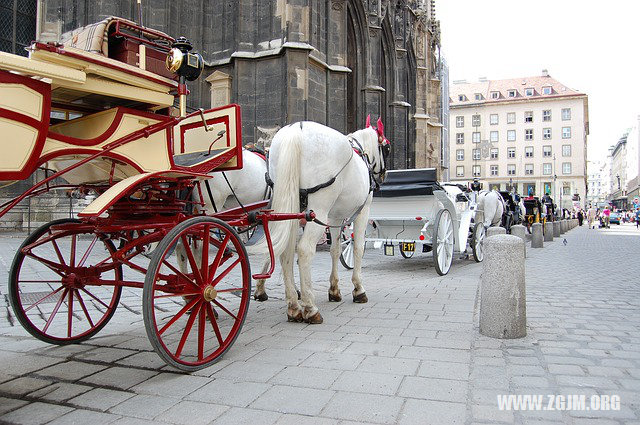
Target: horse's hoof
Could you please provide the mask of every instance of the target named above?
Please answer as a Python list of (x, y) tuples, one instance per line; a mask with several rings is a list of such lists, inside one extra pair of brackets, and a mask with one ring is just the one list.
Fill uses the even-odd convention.
[(301, 310), (300, 310), (294, 315), (296, 316), (293, 316), (288, 313), (287, 312), (287, 317), (289, 322), (293, 322), (300, 323), (304, 321), (303, 315)]
[(297, 294), (297, 299), (300, 300), (301, 300), (301, 292), (298, 290), (296, 290)]
[(362, 293), (353, 297), (353, 302), (356, 303), (367, 303), (368, 301), (368, 299), (365, 292)]
[(315, 314), (305, 319), (305, 323), (306, 322), (310, 324), (319, 324), (323, 323), (323, 318), (319, 312), (316, 312)]
[(267, 301), (269, 297), (268, 296), (265, 291), (264, 293), (258, 294), (254, 294), (254, 300), (261, 302)]
[(341, 302), (342, 300), (341, 293), (333, 294), (330, 292), (329, 291), (328, 298), (330, 302)]

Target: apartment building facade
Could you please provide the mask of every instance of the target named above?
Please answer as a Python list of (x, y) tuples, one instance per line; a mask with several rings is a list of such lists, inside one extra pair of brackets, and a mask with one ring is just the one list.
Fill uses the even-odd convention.
[(547, 72), (540, 76), (501, 80), (491, 80), (481, 79), (478, 83), (454, 82), (450, 89), (450, 157), (451, 181), (470, 182), (477, 177), (486, 189), (515, 190), (521, 194), (533, 193), (539, 197), (548, 192), (562, 208), (585, 207), (587, 179), (586, 161), (588, 126), (588, 95), (571, 89), (549, 76)]

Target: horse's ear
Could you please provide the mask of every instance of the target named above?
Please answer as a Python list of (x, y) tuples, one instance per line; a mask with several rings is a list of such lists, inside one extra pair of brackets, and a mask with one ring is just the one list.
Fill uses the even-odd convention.
[(371, 127), (370, 118), (371, 118), (370, 114), (368, 115), (367, 116), (365, 128)]
[(379, 117), (377, 121), (377, 129), (378, 135), (384, 139), (384, 126), (380, 117)]

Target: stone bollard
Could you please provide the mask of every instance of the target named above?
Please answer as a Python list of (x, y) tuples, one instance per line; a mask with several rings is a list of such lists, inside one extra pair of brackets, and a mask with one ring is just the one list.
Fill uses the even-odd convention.
[(511, 235), (513, 235), (519, 237), (523, 240), (524, 244), (525, 252), (525, 258), (526, 256), (526, 246), (527, 240), (526, 233), (527, 235), (526, 228), (526, 227), (522, 225), (515, 225), (511, 227)]
[(489, 227), (486, 232), (486, 237), (489, 237), (495, 235), (502, 234), (506, 234), (506, 229), (502, 227)]
[(553, 233), (554, 237), (559, 237), (560, 235), (560, 222), (558, 221), (554, 221), (553, 224)]
[(489, 337), (510, 339), (524, 337), (526, 333), (526, 304), (525, 279), (524, 242), (518, 237), (511, 235), (500, 235), (486, 237), (484, 244), (484, 255), (481, 283), (479, 328), (481, 334)]
[(568, 226), (569, 220), (562, 220), (561, 222), (560, 231), (561, 235), (565, 233), (568, 229)]
[(544, 223), (544, 242), (552, 242), (554, 238), (554, 232), (553, 223), (551, 222), (548, 222)]
[(543, 238), (542, 223), (533, 223), (532, 226), (532, 232), (531, 247), (534, 248), (543, 248)]

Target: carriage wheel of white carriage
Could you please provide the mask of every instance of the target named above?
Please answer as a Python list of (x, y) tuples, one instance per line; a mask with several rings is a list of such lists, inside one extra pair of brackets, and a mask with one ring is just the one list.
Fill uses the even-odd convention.
[(433, 256), (436, 270), (439, 275), (444, 275), (448, 273), (453, 260), (454, 240), (454, 234), (453, 223), (450, 212), (445, 209), (439, 211), (435, 219), (433, 239)]
[(483, 223), (476, 223), (473, 233), (471, 241), (472, 250), (474, 259), (477, 262), (482, 262), (484, 257), (484, 246), (483, 246), (486, 233)]
[(343, 266), (348, 270), (352, 270), (354, 267), (354, 242), (351, 236), (351, 229), (348, 225), (341, 230), (340, 239), (341, 248), (340, 261)]

